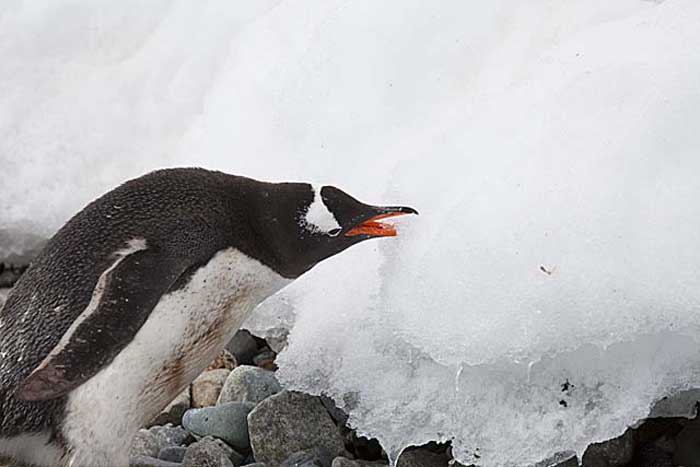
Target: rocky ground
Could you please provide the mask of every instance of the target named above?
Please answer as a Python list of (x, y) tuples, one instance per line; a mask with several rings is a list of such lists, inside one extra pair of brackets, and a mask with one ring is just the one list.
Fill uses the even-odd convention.
[[(332, 400), (285, 390), (275, 376), (275, 352), (270, 348), (281, 349), (281, 342), (269, 343), (243, 330), (238, 332), (221, 355), (147, 427), (137, 434), (131, 448), (131, 467), (364, 467), (388, 465), (387, 458), (377, 441), (359, 436), (347, 424), (347, 416), (335, 406)], [(580, 462), (585, 467), (700, 467), (700, 419), (656, 418), (645, 422), (616, 439), (589, 446)], [(462, 465), (452, 459), (450, 444), (431, 444), (410, 448), (399, 458), (398, 467), (445, 467)], [(580, 460), (571, 454), (563, 453), (534, 467), (576, 467)], [(0, 307), (8, 290), (0, 289)], [(15, 464), (3, 463), (0, 459), (0, 467), (19, 467)]]

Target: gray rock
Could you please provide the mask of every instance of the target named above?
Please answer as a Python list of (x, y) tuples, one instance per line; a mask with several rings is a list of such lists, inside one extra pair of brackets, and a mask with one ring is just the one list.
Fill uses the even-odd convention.
[(322, 395), (320, 399), (324, 406), (327, 410), (334, 421), (339, 425), (345, 425), (348, 419), (348, 416), (342, 409), (338, 408), (334, 400), (328, 396)]
[(242, 464), (244, 457), (222, 441), (211, 436), (207, 436), (189, 446), (186, 452), (182, 463), (182, 467), (237, 467)]
[(277, 354), (268, 348), (263, 348), (253, 359), (253, 364), (259, 367), (274, 371), (276, 368), (275, 361)]
[(226, 369), (217, 369), (215, 370), (207, 371), (201, 374), (192, 382), (191, 388), (192, 408), (198, 408), (216, 405), (217, 400), (224, 384), (231, 370)]
[(579, 467), (578, 459), (575, 452), (560, 452), (534, 465), (534, 467)]
[(168, 423), (175, 425), (180, 425), (181, 423), (182, 417), (187, 410), (191, 407), (190, 386), (188, 385), (186, 389), (181, 392), (154, 420), (150, 425), (164, 425)]
[(136, 456), (131, 458), (129, 463), (129, 467), (181, 467), (181, 464), (167, 461), (147, 456)]
[(696, 467), (700, 466), (700, 416), (688, 422), (676, 437), (676, 448), (673, 458), (674, 464), (686, 467)]
[(373, 467), (386, 466), (389, 464), (379, 461), (351, 460), (343, 457), (336, 457), (333, 461), (331, 467)]
[(183, 417), (183, 427), (193, 434), (200, 436), (214, 436), (225, 441), (235, 449), (244, 451), (250, 448), (250, 442), (248, 434), (248, 427), (247, 416), (255, 406), (255, 403), (243, 402), (231, 402), (211, 407), (188, 410)]
[(164, 426), (155, 426), (150, 428), (149, 431), (156, 434), (160, 441), (161, 447), (170, 446), (177, 446), (186, 443), (191, 440), (190, 434), (181, 426), (173, 426), (169, 424)]
[(332, 458), (326, 449), (322, 448), (316, 448), (310, 450), (300, 451), (289, 456), (281, 465), (281, 467), (331, 467)]
[(217, 404), (236, 401), (258, 403), (270, 396), (280, 392), (282, 389), (274, 373), (254, 366), (243, 365), (234, 369), (228, 376), (219, 395)]
[(158, 457), (159, 459), (171, 462), (181, 463), (184, 457), (187, 447), (183, 446), (166, 446), (160, 450)]
[(266, 467), (266, 464), (257, 462), (249, 464), (245, 464), (245, 467)]
[(146, 429), (140, 429), (133, 439), (130, 450), (130, 457), (137, 457), (142, 456), (151, 457), (157, 457), (158, 454), (161, 448), (161, 442), (157, 435)]
[(226, 350), (230, 352), (235, 358), (239, 365), (249, 365), (253, 364), (253, 359), (258, 353), (258, 347), (255, 339), (248, 330), (242, 329), (238, 331), (227, 345)]
[(398, 459), (397, 467), (448, 467), (448, 460), (446, 455), (434, 453), (433, 452), (421, 449), (414, 449), (416, 450), (404, 451)]
[(634, 463), (629, 465), (634, 465), (634, 467), (672, 467), (675, 465), (683, 465), (681, 464), (674, 464), (672, 454), (657, 446), (653, 445), (648, 445), (643, 447), (635, 454)]
[(262, 401), (248, 416), (250, 439), (255, 459), (265, 463), (270, 467), (277, 467), (287, 458), (296, 452), (319, 447), (325, 448), (332, 457), (342, 456), (346, 454), (342, 437), (319, 398), (296, 392), (283, 391)]
[(132, 457), (144, 456), (157, 458), (161, 449), (167, 446), (176, 446), (187, 442), (191, 439), (189, 433), (180, 426), (164, 425), (166, 426), (154, 426), (148, 429), (143, 429), (139, 430), (132, 442), (130, 453)]
[(588, 446), (582, 458), (582, 465), (586, 467), (623, 467), (631, 461), (634, 454), (635, 441), (634, 436), (634, 430), (628, 429), (622, 436), (600, 443), (594, 443)]

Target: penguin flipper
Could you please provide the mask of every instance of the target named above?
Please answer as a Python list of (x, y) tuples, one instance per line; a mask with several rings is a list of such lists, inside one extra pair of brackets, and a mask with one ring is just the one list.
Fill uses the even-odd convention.
[(31, 401), (48, 400), (63, 396), (89, 379), (110, 363), (116, 356), (132, 340), (162, 296), (176, 280), (182, 271), (175, 260), (164, 258), (155, 251), (145, 248), (118, 258), (113, 265), (102, 274), (95, 288), (91, 302), (71, 326), (51, 352), (20, 384), (16, 392), (18, 398)]

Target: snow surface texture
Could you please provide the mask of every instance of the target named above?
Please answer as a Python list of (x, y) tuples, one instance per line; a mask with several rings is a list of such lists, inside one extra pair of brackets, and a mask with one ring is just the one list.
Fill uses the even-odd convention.
[(399, 238), (368, 242), (322, 264), (284, 292), (248, 324), (257, 329), (293, 327), (280, 360), (280, 378), (293, 387), (334, 396), (361, 431), (378, 437), (394, 458), (405, 445), (452, 438), (458, 459), (486, 466), (526, 466), (559, 451), (582, 451), (588, 443), (620, 435), (664, 395), (700, 385), (700, 202), (700, 47), (700, 4), (696, 0), (540, 1), (328, 1), (190, 2), (182, 1), (118, 2), (74, 1), (68, 2), (10, 2), (0, 14), (0, 157), (4, 190), (0, 205), (1, 255), (20, 254), (27, 234), (47, 236), (87, 201), (125, 179), (165, 165), (199, 165), (271, 180), (316, 180), (335, 185), (368, 202), (410, 204), (422, 213), (401, 223)]

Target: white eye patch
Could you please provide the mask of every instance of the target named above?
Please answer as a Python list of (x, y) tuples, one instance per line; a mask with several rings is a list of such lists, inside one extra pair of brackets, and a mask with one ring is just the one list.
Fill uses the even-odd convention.
[(316, 186), (312, 185), (311, 188), (314, 193), (314, 198), (303, 218), (303, 225), (309, 230), (315, 233), (323, 233), (331, 236), (335, 236), (339, 234), (341, 230), (341, 226), (322, 200), (321, 191), (322, 186)]

